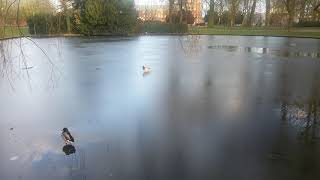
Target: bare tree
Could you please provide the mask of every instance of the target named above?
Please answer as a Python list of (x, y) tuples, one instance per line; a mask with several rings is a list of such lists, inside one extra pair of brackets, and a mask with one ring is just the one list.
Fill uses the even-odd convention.
[(265, 26), (267, 26), (267, 28), (270, 24), (270, 16), (271, 4), (270, 0), (265, 0), (266, 6), (266, 11), (265, 18), (266, 16), (265, 22)]
[(314, 11), (320, 12), (320, 3), (316, 5), (314, 9)]
[(187, 8), (187, 0), (168, 0), (169, 10), (169, 22), (172, 23), (173, 23), (173, 18), (175, 6), (176, 3), (178, 6), (179, 23), (181, 23), (179, 24), (183, 23), (183, 10), (186, 10)]
[(248, 26), (252, 26), (252, 25), (254, 19), (255, 13), (256, 8), (257, 0), (253, 0), (253, 4), (252, 4), (250, 13), (248, 21), (248, 25), (247, 23)]
[(251, 0), (253, 1), (247, 0), (242, 1), (244, 2), (244, 9), (243, 7), (245, 16), (243, 19), (242, 25), (245, 26), (250, 26), (248, 27), (252, 26), (255, 14), (256, 7), (257, 1), (258, 0)]
[(247, 23), (250, 10), (250, 6), (249, 5), (251, 0), (242, 0), (242, 13), (244, 16), (242, 23), (242, 24), (244, 27)]
[(214, 25), (214, 14), (215, 2), (214, 0), (210, 0), (209, 2), (209, 6), (208, 19), (208, 25), (209, 27), (213, 27)]
[(173, 23), (173, 13), (175, 0), (169, 0), (169, 23)]
[[(20, 26), (20, 21), (23, 16), (21, 14), (22, 10), (21, 5), (22, 5), (21, 0), (6, 0), (4, 4), (2, 0), (0, 0), (1, 15), (0, 19), (1, 19), (2, 29), (4, 33), (0, 35), (0, 39), (6, 38), (6, 26), (14, 26), (18, 29), (18, 34), (17, 34), (19, 38), (16, 40), (10, 40), (6, 41), (2, 40), (0, 42), (0, 75), (5, 77), (8, 81), (13, 90), (14, 90), (13, 84), (9, 74), (15, 73), (12, 71), (14, 63), (13, 62), (15, 58), (19, 58), (19, 66), (22, 65), (21, 69), (25, 70), (28, 80), (29, 84), (30, 89), (31, 88), (29, 71), (30, 67), (28, 65), (27, 56), (25, 56), (23, 45), (24, 40), (28, 41), (42, 52), (46, 57), (51, 66), (51, 73), (50, 71), (51, 77), (51, 82), (53, 82), (53, 78), (55, 70), (58, 70), (59, 73), (61, 73), (57, 67), (54, 64), (51, 59), (47, 54), (44, 49), (43, 49), (32, 39), (24, 34)], [(10, 52), (15, 47), (13, 46), (17, 46), (18, 53), (18, 57), (13, 57)], [(44, 2), (49, 2), (48, 0)]]
[(304, 20), (305, 15), (306, 11), (306, 0), (300, 0), (300, 7), (301, 5), (300, 9), (299, 18), (300, 21)]
[(221, 24), (221, 18), (224, 10), (224, 6), (225, 0), (219, 0), (219, 13), (218, 24)]
[(282, 0), (282, 1), (285, 6), (286, 10), (288, 13), (288, 21), (287, 25), (289, 31), (291, 27), (294, 19), (295, 14), (295, 10), (296, 0)]
[(71, 33), (71, 22), (70, 18), (71, 14), (70, 9), (70, 5), (72, 4), (72, 0), (60, 0), (60, 10), (64, 13), (66, 17), (67, 31), (69, 33)]
[(238, 9), (239, 11), (239, 6), (241, 1), (239, 0), (226, 0), (227, 6), (228, 4), (229, 12), (229, 18), (230, 26), (234, 26), (235, 24), (236, 16)]
[(178, 0), (179, 8), (179, 23), (182, 24), (183, 20), (183, 6), (184, 0)]

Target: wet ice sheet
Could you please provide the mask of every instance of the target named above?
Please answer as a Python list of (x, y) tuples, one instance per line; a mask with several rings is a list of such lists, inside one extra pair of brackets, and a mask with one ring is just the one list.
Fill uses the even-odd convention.
[[(318, 179), (319, 175), (319, 123), (314, 123), (319, 114), (320, 63), (314, 58), (301, 56), (286, 58), (282, 56), (263, 54), (264, 49), (254, 49), (254, 54), (247, 51), (245, 47), (266, 47), (269, 51), (287, 49), (291, 52), (317, 52), (320, 47), (320, 40), (287, 38), (208, 36), (185, 37), (171, 36), (145, 36), (128, 39), (112, 39), (64, 38), (34, 39), (47, 52), (55, 66), (53, 67), (43, 54), (28, 41), (23, 40), (28, 66), (34, 68), (24, 70), (19, 51), (13, 48), (9, 56), (15, 58), (7, 72), (9, 76), (1, 76), (0, 91), (0, 133), (0, 142), (5, 145), (0, 147), (0, 179), (22, 179), (27, 180), (50, 179), (140, 179), (282, 179)], [(75, 146), (77, 150), (75, 154), (66, 157), (62, 149), (64, 145), (60, 136), (62, 127), (68, 127), (76, 139)], [(207, 48), (212, 45), (225, 46), (233, 46), (230, 51)], [(152, 68), (152, 72), (145, 77), (141, 68), (145, 63)], [(15, 156), (20, 157), (13, 161), (9, 159)]]
[(227, 46), (221, 45), (223, 46), (215, 45), (213, 46), (208, 46), (209, 49), (224, 50), (228, 52), (235, 52), (252, 53), (269, 55), (279, 57), (297, 57), (297, 58), (301, 57), (320, 58), (320, 51), (304, 51), (284, 49), (278, 49), (259, 47), (247, 47), (231, 46)]

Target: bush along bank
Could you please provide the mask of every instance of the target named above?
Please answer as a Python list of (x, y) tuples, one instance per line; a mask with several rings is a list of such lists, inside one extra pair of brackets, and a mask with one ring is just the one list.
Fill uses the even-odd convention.
[(71, 7), (62, 8), (61, 12), (49, 13), (43, 12), (27, 17), (27, 21), (30, 34), (34, 35), (63, 34), (69, 33), (70, 34), (82, 34), (88, 36), (99, 35), (122, 34), (129, 34), (135, 32), (137, 23), (137, 13), (134, 7), (134, 0), (88, 0), (86, 1), (75, 1)]

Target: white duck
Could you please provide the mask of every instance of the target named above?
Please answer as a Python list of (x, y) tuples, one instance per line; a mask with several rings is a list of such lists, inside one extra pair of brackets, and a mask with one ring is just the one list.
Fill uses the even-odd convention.
[(152, 71), (151, 67), (149, 67), (145, 65), (143, 66), (142, 67), (142, 68), (144, 72), (144, 73), (148, 73)]

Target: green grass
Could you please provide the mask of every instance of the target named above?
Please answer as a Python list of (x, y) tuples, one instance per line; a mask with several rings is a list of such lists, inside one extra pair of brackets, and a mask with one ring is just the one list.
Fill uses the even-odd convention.
[(21, 35), (20, 31), (21, 30), (22, 34), (25, 35), (29, 35), (28, 28), (26, 27), (20, 27), (20, 29), (17, 27), (0, 27), (0, 39), (7, 38), (16, 37), (20, 37)]
[(255, 28), (233, 27), (232, 28), (228, 27), (216, 27), (212, 28), (202, 27), (189, 27), (189, 33), (192, 34), (214, 35), (232, 35), (253, 36), (277, 36), (298, 37), (303, 37), (320, 38), (320, 28), (292, 28), (289, 32), (287, 29), (277, 28), (269, 28), (267, 29), (259, 27)]
[(151, 33), (160, 33), (164, 34), (171, 33), (186, 33), (188, 30), (188, 26), (185, 24), (172, 24), (160, 22), (145, 22), (138, 25), (138, 31), (144, 33), (146, 32)]
[[(253, 36), (276, 36), (297, 37), (301, 37), (320, 38), (320, 28), (292, 28), (289, 32), (287, 29), (279, 28), (274, 27), (274, 28), (254, 27), (255, 28), (235, 27), (230, 27), (218, 26), (213, 28), (201, 27), (189, 27), (188, 33), (192, 34), (215, 35), (230, 35)], [(19, 27), (0, 27), (0, 39), (13, 37), (17, 37), (21, 36), (20, 32), (18, 28)], [(29, 35), (28, 28), (26, 27), (21, 27), (20, 29), (23, 34), (25, 35)]]

